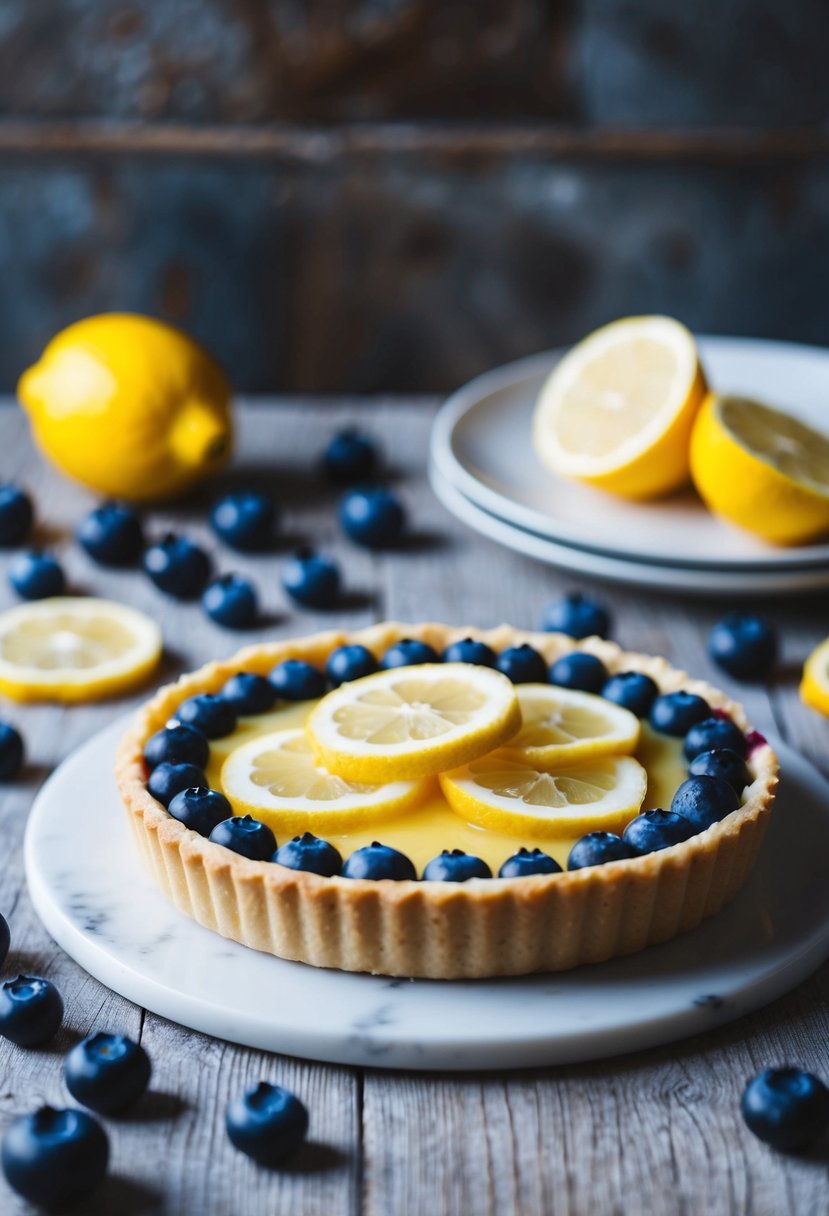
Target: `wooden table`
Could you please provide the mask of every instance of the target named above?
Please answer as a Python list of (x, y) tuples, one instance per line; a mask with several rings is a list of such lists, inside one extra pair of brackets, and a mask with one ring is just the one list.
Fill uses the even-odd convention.
[[(77, 708), (2, 706), (25, 733), (31, 761), (22, 781), (1, 789), (0, 816), (5, 859), (0, 877), (0, 909), (10, 919), (13, 948), (5, 971), (44, 974), (58, 983), (66, 1001), (66, 1024), (54, 1044), (35, 1052), (0, 1041), (0, 1130), (16, 1115), (44, 1101), (62, 1104), (61, 1055), (78, 1037), (97, 1029), (119, 1030), (142, 1040), (154, 1062), (154, 1089), (132, 1116), (109, 1121), (113, 1152), (110, 1178), (82, 1212), (242, 1216), (401, 1216), (642, 1213), (807, 1213), (828, 1211), (826, 1159), (775, 1156), (745, 1131), (738, 1113), (745, 1079), (764, 1066), (791, 1061), (829, 1076), (829, 967), (767, 1010), (690, 1041), (597, 1064), (477, 1076), (391, 1073), (272, 1057), (194, 1034), (130, 1004), (88, 976), (52, 943), (33, 913), (23, 878), (21, 843), (27, 812), (40, 783), (54, 766), (102, 726), (141, 699)], [(332, 623), (353, 627), (384, 618), (536, 626), (545, 603), (573, 581), (484, 541), (454, 522), (433, 498), (423, 476), (433, 400), (340, 400), (250, 402), (240, 407), (238, 458), (221, 485), (254, 484), (270, 489), (283, 504), (283, 546), (274, 555), (245, 559), (217, 547), (205, 528), (205, 506), (216, 487), (188, 506), (147, 513), (148, 533), (181, 526), (207, 542), (222, 570), (247, 569), (260, 586), (265, 612), (261, 638), (302, 634)], [(74, 591), (123, 599), (158, 617), (167, 643), (164, 678), (230, 652), (252, 639), (223, 631), (205, 619), (199, 608), (167, 601), (138, 573), (99, 570), (71, 541), (72, 529), (93, 500), (49, 471), (32, 450), (19, 412), (11, 404), (0, 411), (1, 476), (25, 483), (36, 499), (42, 540), (62, 554)], [(393, 478), (410, 511), (414, 535), (405, 552), (376, 556), (357, 550), (338, 535), (332, 496), (316, 476), (315, 461), (329, 434), (347, 420), (360, 422), (383, 439)], [(781, 627), (785, 654), (774, 686), (740, 690), (755, 725), (775, 731), (826, 769), (829, 725), (802, 708), (795, 696), (799, 665), (808, 648), (829, 630), (825, 601), (793, 597), (759, 605)], [(275, 1078), (297, 1092), (311, 1109), (310, 1143), (292, 1167), (276, 1174), (257, 1169), (227, 1142), (222, 1121), (227, 1100), (261, 1077)], [(728, 605), (604, 587), (600, 592), (614, 609), (616, 638), (629, 648), (658, 652), (728, 687), (705, 656), (706, 630)], [(284, 552), (302, 540), (312, 541), (339, 555), (350, 592), (340, 610), (329, 614), (297, 612), (281, 595), (278, 572)], [(0, 1212), (18, 1210), (0, 1181)], [(0, 605), (13, 602), (3, 578)]]

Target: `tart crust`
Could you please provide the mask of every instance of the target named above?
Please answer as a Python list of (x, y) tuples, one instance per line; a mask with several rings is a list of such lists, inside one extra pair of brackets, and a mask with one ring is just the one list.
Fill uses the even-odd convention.
[(250, 860), (210, 842), (171, 817), (147, 790), (143, 748), (148, 737), (164, 725), (182, 700), (198, 692), (215, 692), (239, 669), (265, 674), (286, 658), (302, 658), (321, 667), (331, 650), (350, 641), (363, 644), (378, 656), (403, 636), (424, 640), (440, 652), (453, 641), (470, 636), (485, 641), (496, 651), (527, 641), (550, 662), (576, 647), (599, 656), (611, 672), (636, 669), (652, 676), (662, 692), (688, 689), (729, 714), (743, 731), (749, 728), (743, 709), (717, 689), (674, 668), (665, 659), (622, 651), (616, 644), (595, 637), (577, 642), (562, 634), (522, 632), (506, 625), (487, 631), (434, 624), (406, 625), (392, 622), (349, 633), (335, 631), (245, 648), (227, 661), (213, 662), (163, 688), (142, 708), (117, 751), (116, 778), (136, 843), (159, 886), (178, 909), (215, 932), (258, 950), (316, 966), (389, 975), (441, 979), (479, 978), (563, 970), (632, 953), (690, 930), (722, 908), (741, 888), (758, 854), (768, 822), (778, 778), (778, 759), (768, 743), (754, 749), (748, 762), (754, 779), (742, 806), (712, 827), (680, 844), (640, 857), (576, 871), (511, 879), (474, 879), (461, 884), (420, 881), (379, 882), (326, 877)]

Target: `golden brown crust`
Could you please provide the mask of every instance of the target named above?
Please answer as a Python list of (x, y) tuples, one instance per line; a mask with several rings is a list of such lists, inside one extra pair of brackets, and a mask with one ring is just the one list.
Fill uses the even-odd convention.
[(663, 692), (684, 688), (705, 697), (712, 706), (727, 711), (744, 731), (749, 726), (742, 708), (718, 690), (671, 667), (664, 659), (624, 652), (615, 644), (594, 637), (577, 643), (565, 635), (524, 632), (505, 625), (488, 631), (435, 624), (407, 625), (391, 622), (348, 634), (332, 631), (305, 638), (249, 647), (225, 661), (212, 663), (163, 688), (145, 705), (119, 747), (115, 774), (137, 845), (162, 889), (179, 909), (214, 931), (254, 948), (317, 966), (392, 975), (454, 979), (562, 970), (631, 953), (695, 927), (733, 897), (745, 881), (760, 848), (774, 798), (778, 768), (776, 755), (767, 744), (755, 749), (749, 761), (754, 780), (741, 807), (719, 823), (679, 845), (635, 859), (559, 874), (516, 879), (471, 880), (463, 884), (418, 881), (384, 882), (328, 878), (247, 859), (207, 840), (172, 818), (148, 792), (142, 746), (150, 735), (163, 726), (183, 699), (200, 691), (216, 691), (239, 669), (267, 674), (276, 663), (295, 656), (321, 666), (331, 650), (349, 641), (362, 643), (378, 655), (403, 636), (425, 640), (440, 652), (454, 640), (470, 636), (484, 640), (496, 650), (528, 641), (550, 662), (574, 647), (599, 655), (610, 671), (639, 670), (651, 675)]

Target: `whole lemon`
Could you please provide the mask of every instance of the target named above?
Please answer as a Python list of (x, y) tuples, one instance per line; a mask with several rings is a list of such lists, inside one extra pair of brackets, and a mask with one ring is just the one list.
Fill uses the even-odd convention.
[(173, 326), (139, 314), (113, 313), (89, 317), (62, 330), (47, 346), (40, 360), (22, 374), (16, 389), (29, 416), (36, 442), (44, 454), (63, 472), (101, 494), (134, 501), (161, 499), (181, 494), (217, 468), (230, 454), (232, 439), (229, 384), (222, 370), (199, 345)]

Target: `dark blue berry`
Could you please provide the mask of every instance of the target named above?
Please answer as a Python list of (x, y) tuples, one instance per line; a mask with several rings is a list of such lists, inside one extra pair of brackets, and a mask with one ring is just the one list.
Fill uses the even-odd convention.
[(548, 672), (546, 664), (542, 656), (532, 647), (526, 643), (517, 646), (506, 649), (497, 656), (496, 663), (497, 669), (509, 678), (514, 684), (535, 683), (548, 683)]
[(521, 847), (518, 851), (507, 859), (502, 865), (498, 873), (499, 878), (517, 878), (538, 875), (561, 873), (561, 867), (557, 861), (537, 848), (531, 850)]
[(351, 879), (392, 880), (413, 880), (417, 877), (415, 869), (408, 857), (392, 848), (375, 841), (369, 845), (358, 849), (351, 854), (344, 864), (342, 871), (343, 876)]
[(381, 668), (390, 669), (429, 663), (440, 663), (440, 657), (432, 647), (424, 642), (413, 639), (405, 638), (395, 643), (385, 651), (381, 660)]
[(348, 644), (338, 648), (330, 654), (326, 664), (326, 675), (332, 687), (337, 687), (343, 683), (352, 681), (375, 673), (378, 669), (378, 663), (371, 651), (359, 644)]
[(175, 711), (175, 720), (198, 729), (207, 739), (221, 738), (229, 734), (236, 728), (237, 714), (231, 702), (225, 699), (220, 695), (203, 693), (192, 696), (183, 701)]
[(444, 650), (442, 657), (443, 662), (459, 662), (494, 668), (496, 663), (496, 654), (486, 643), (469, 638), (464, 638), (452, 643)]
[(382, 487), (367, 487), (363, 486), (347, 492), (340, 501), (338, 514), (342, 529), (351, 540), (360, 545), (372, 549), (390, 548), (400, 543), (406, 526), (406, 517), (402, 505), (392, 492)]
[(77, 1102), (102, 1114), (109, 1115), (123, 1110), (132, 1104), (146, 1091), (151, 1075), (150, 1059), (143, 1047), (124, 1035), (98, 1032), (82, 1040), (69, 1051), (64, 1060), (64, 1079), (68, 1091)]
[(741, 1105), (742, 1115), (747, 1126), (757, 1137), (779, 1151), (793, 1151), (806, 1148), (823, 1137), (829, 1126), (829, 1090), (823, 1082), (812, 1074), (790, 1067), (765, 1070), (750, 1080), (743, 1094)]
[(278, 1085), (262, 1081), (229, 1104), (226, 1113), (226, 1131), (233, 1145), (262, 1166), (274, 1167), (297, 1150), (304, 1140), (308, 1130), (308, 1111), (294, 1094)]
[(326, 681), (324, 676), (319, 670), (303, 660), (289, 659), (277, 665), (271, 672), (269, 678), (279, 698), (290, 701), (302, 701), (316, 699), (322, 696), (326, 690)]
[(689, 762), (703, 752), (726, 747), (744, 758), (747, 753), (747, 742), (743, 733), (731, 719), (721, 717), (709, 717), (692, 726), (686, 736), (684, 746), (684, 753)]
[(271, 829), (265, 824), (253, 818), (249, 815), (229, 817), (218, 824), (210, 833), (209, 840), (214, 843), (225, 847), (252, 860), (266, 861), (271, 858), (277, 847), (277, 843)]
[(607, 608), (598, 600), (579, 592), (572, 592), (549, 604), (544, 613), (542, 627), (546, 631), (564, 633), (574, 638), (579, 639), (594, 635), (608, 638), (611, 628), (611, 620)]
[(488, 879), (492, 877), (492, 871), (485, 861), (460, 849), (444, 850), (437, 856), (428, 862), (423, 872), (423, 879), (430, 881), (464, 882), (474, 878)]
[(327, 877), (338, 875), (342, 868), (342, 858), (338, 850), (328, 842), (315, 836), (309, 832), (294, 837), (278, 848), (272, 857), (272, 861), (291, 869), (310, 872)]
[(238, 672), (231, 676), (221, 689), (220, 696), (232, 705), (238, 716), (250, 716), (266, 713), (272, 708), (276, 698), (276, 691), (272, 683), (267, 677), (249, 672)]
[(575, 842), (568, 857), (568, 870), (572, 871), (630, 858), (636, 855), (630, 846), (618, 835), (605, 831), (595, 831), (585, 835)]
[(600, 659), (593, 655), (581, 652), (572, 652), (562, 656), (550, 667), (549, 678), (552, 684), (562, 687), (594, 693), (598, 693), (606, 682), (608, 674), (604, 665)]
[(689, 766), (689, 774), (693, 776), (708, 776), (726, 781), (739, 796), (753, 779), (745, 761), (741, 756), (727, 748), (718, 748), (713, 750), (701, 753), (694, 757)]
[(223, 821), (233, 816), (233, 809), (228, 799), (219, 791), (203, 786), (193, 786), (180, 791), (171, 799), (167, 808), (170, 815), (188, 827), (203, 836), (209, 836), (216, 826)]
[(63, 1015), (63, 1001), (56, 987), (48, 980), (37, 977), (21, 975), (0, 985), (0, 1034), (20, 1046), (37, 1046), (46, 1042), (54, 1036), (60, 1027)]
[(650, 724), (656, 731), (676, 737), (684, 737), (693, 726), (711, 715), (710, 705), (701, 697), (684, 690), (658, 696), (652, 706), (650, 714)]
[(760, 681), (769, 675), (776, 661), (778, 649), (776, 632), (768, 622), (756, 615), (740, 612), (734, 612), (729, 614), (713, 627), (709, 636), (709, 652), (713, 660), (723, 669), (735, 678), (747, 681)]
[(334, 560), (309, 548), (299, 549), (285, 564), (282, 574), (283, 588), (289, 596), (301, 605), (314, 608), (329, 608), (335, 603), (340, 593), (341, 581), (339, 567)]
[(107, 502), (94, 509), (83, 519), (77, 531), (77, 540), (93, 560), (101, 565), (114, 567), (134, 565), (144, 549), (144, 536), (139, 518), (131, 508), (115, 502)]
[(74, 1109), (57, 1110), (45, 1105), (31, 1114), (21, 1116), (13, 1121), (4, 1136), (2, 1147), (2, 1168), (9, 1186), (30, 1203), (46, 1209), (64, 1208), (73, 1205), (91, 1193), (104, 1178), (109, 1160), (109, 1143), (105, 1132), (96, 1119), (85, 1111)]
[(10, 945), (10, 932), (8, 924), (4, 916), (0, 915), (0, 968), (2, 968), (6, 960)]
[(249, 629), (256, 623), (258, 615), (258, 598), (256, 590), (252, 582), (244, 576), (234, 573), (229, 573), (221, 576), (208, 585), (203, 593), (201, 603), (205, 612), (210, 618), (223, 627), (233, 629)]
[(370, 480), (375, 472), (378, 461), (376, 445), (370, 437), (353, 428), (347, 428), (332, 437), (323, 455), (323, 467), (326, 477), (336, 485), (351, 485)]
[(153, 769), (162, 763), (177, 764), (191, 764), (202, 770), (206, 765), (209, 757), (209, 745), (205, 736), (193, 726), (177, 723), (166, 727), (150, 737), (144, 748), (144, 758), (148, 768)]
[(630, 671), (618, 673), (611, 676), (601, 689), (601, 695), (606, 699), (627, 709), (640, 718), (647, 717), (658, 694), (658, 687), (652, 679), (643, 673)]
[(54, 556), (46, 552), (34, 549), (25, 551), (13, 558), (9, 567), (8, 576), (11, 586), (20, 597), (27, 600), (35, 600), (64, 595), (66, 588), (66, 581), (62, 568)]
[(211, 573), (211, 562), (205, 551), (185, 537), (169, 533), (145, 550), (143, 561), (144, 570), (156, 586), (164, 593), (181, 600), (194, 600), (202, 593)]
[(151, 771), (147, 784), (148, 792), (166, 808), (178, 792), (190, 787), (206, 787), (208, 783), (203, 769), (191, 763), (179, 763), (161, 762)]
[(0, 722), (0, 781), (12, 781), (20, 772), (23, 765), (25, 749), (21, 735), (13, 726), (5, 722)]
[(701, 832), (722, 819), (740, 806), (740, 799), (730, 784), (720, 778), (705, 776), (694, 776), (688, 778), (680, 785), (673, 798), (671, 805), (671, 810), (687, 819), (693, 826), (695, 832)]
[(623, 832), (623, 840), (636, 854), (644, 854), (661, 850), (682, 842), (695, 834), (695, 827), (686, 819), (677, 813), (660, 809), (653, 809), (640, 814), (629, 823)]
[(5, 548), (17, 546), (25, 541), (33, 525), (34, 513), (30, 497), (18, 487), (12, 484), (0, 484), (0, 547)]
[(267, 495), (250, 489), (225, 495), (214, 503), (210, 511), (210, 523), (217, 536), (231, 548), (245, 552), (265, 551), (272, 545), (277, 519), (274, 503)]

